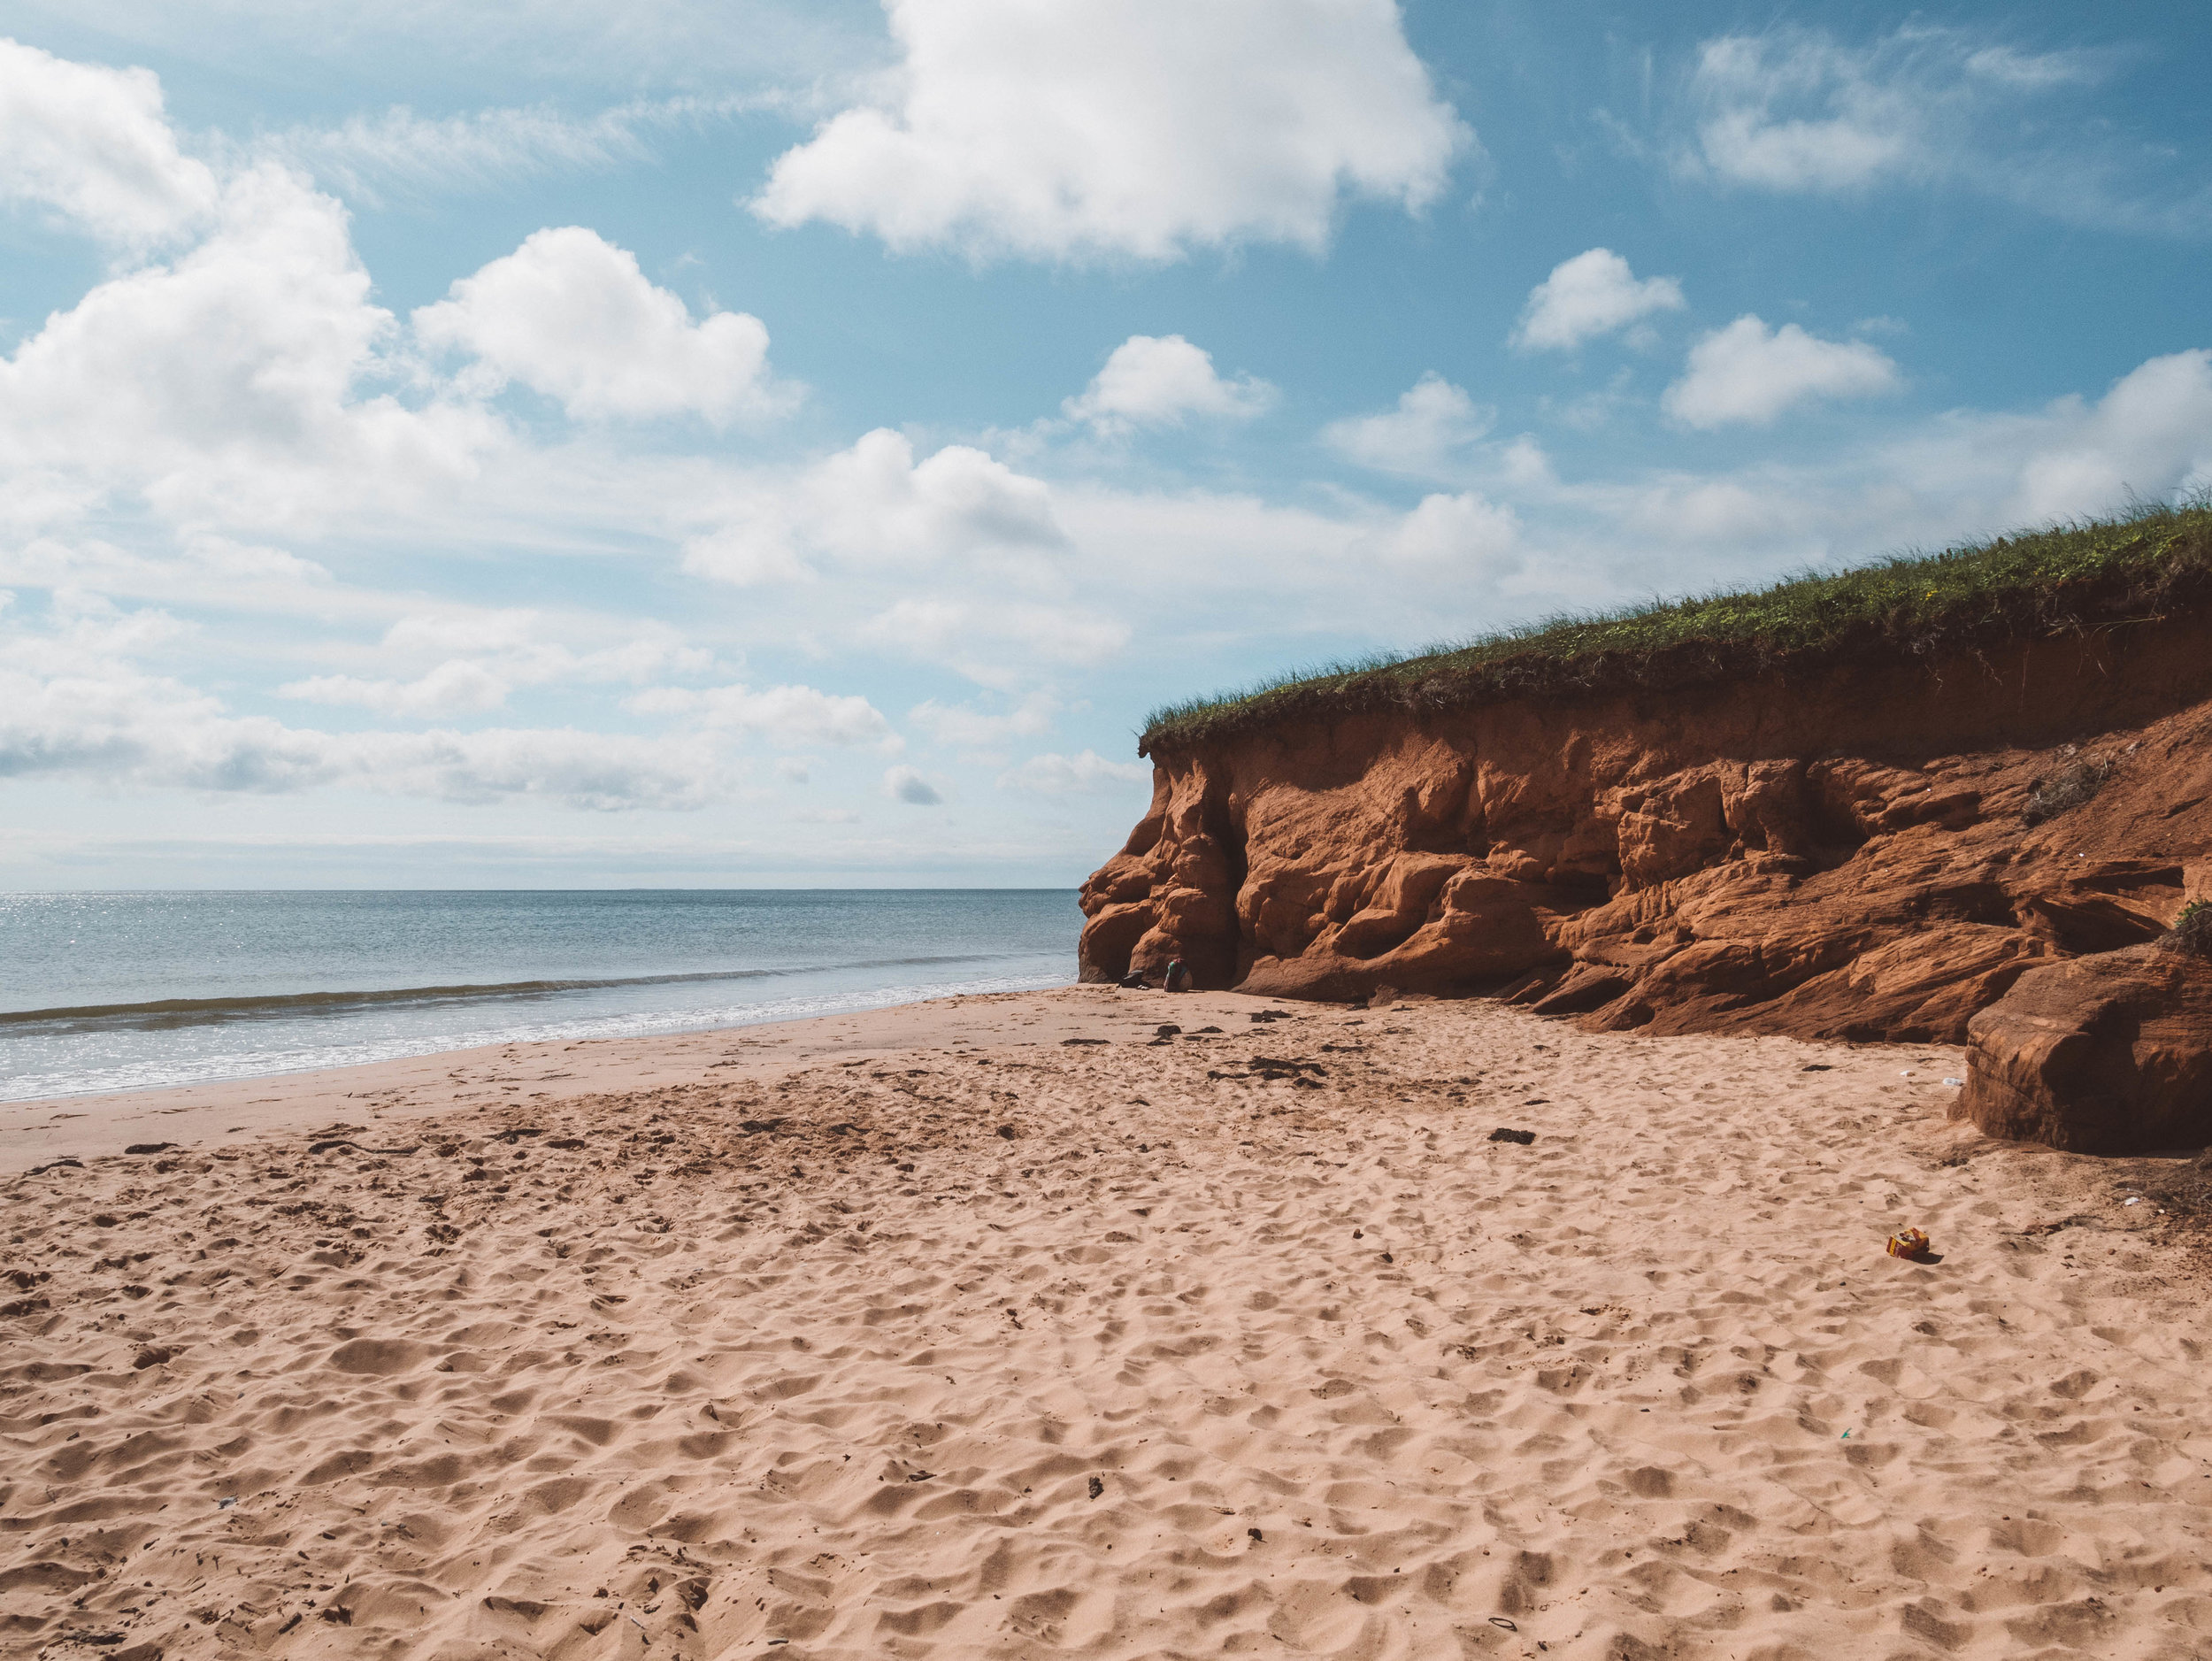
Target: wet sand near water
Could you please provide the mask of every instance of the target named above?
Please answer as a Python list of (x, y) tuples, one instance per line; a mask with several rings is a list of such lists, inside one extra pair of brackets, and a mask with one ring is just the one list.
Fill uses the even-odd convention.
[[(219, 1102), (190, 1146), (127, 1157), (113, 1119), (83, 1163), (0, 1181), (0, 1655), (637, 1657), (1305, 1655), (1621, 1657), (2201, 1657), (2212, 1652), (2212, 1380), (2200, 1259), (2154, 1203), (2125, 1206), (2124, 1167), (1987, 1142), (1944, 1119), (1955, 1050), (1589, 1034), (1482, 1003), (1352, 1011), (1084, 988), (645, 1042), (627, 1057), (477, 1055), (375, 1088), (345, 1073), (257, 1082), (272, 1112), (234, 1134)], [(1939, 1262), (1888, 1259), (1882, 1240), (1907, 1222), (1930, 1231)]]
[(1047, 994), (960, 997), (795, 1021), (634, 1038), (503, 1044), (371, 1064), (201, 1085), (0, 1103), (0, 1175), (61, 1157), (88, 1157), (140, 1143), (170, 1141), (188, 1148), (211, 1148), (242, 1134), (306, 1127), (335, 1112), (376, 1122), (433, 1112), (491, 1107), (780, 1073), (799, 1063), (861, 1051), (942, 1044), (979, 1037), (1047, 1042), (1074, 1034), (1126, 1031), (1123, 1025), (1100, 1025), (1097, 1000)]

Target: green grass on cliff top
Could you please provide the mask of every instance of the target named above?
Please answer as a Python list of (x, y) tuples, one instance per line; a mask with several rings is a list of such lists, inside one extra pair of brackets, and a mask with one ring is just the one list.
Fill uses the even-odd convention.
[(2135, 623), (2212, 600), (2212, 492), (2177, 504), (2158, 504), (1924, 554), (1904, 554), (1833, 574), (1806, 574), (1759, 591), (1711, 594), (1597, 614), (1564, 615), (1414, 654), (1384, 655), (1298, 671), (1254, 687), (1165, 705), (1148, 716), (1138, 753), (1189, 748), (1297, 722), (1392, 710), (1439, 712), (1512, 696), (1557, 696), (1679, 687), (1803, 667), (1861, 653), (1906, 660), (2055, 634)]

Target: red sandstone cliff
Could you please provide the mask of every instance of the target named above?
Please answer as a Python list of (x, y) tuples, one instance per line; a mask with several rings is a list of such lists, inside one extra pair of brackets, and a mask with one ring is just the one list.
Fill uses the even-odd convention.
[(2201, 615), (2079, 634), (1903, 667), (1894, 659), (1662, 692), (1500, 700), (1455, 711), (1311, 719), (1213, 744), (1156, 753), (1155, 799), (1127, 844), (1084, 886), (1083, 978), (1107, 980), (1183, 956), (1202, 984), (1290, 996), (1349, 998), (1396, 990), (1501, 994), (1617, 1029), (1768, 1031), (1808, 1036), (1962, 1042), (1970, 1019), (2032, 966), (2150, 941), (2189, 899), (2212, 893), (2212, 620)]

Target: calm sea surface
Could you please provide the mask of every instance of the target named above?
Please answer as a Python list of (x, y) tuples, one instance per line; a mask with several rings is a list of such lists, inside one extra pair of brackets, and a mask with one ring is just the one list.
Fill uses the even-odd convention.
[(634, 1035), (801, 1018), (962, 993), (1034, 988), (1071, 981), (1080, 917), (1072, 890), (642, 891), (105, 893), (0, 895), (0, 1100), (145, 1088), (342, 1065), (497, 1042)]

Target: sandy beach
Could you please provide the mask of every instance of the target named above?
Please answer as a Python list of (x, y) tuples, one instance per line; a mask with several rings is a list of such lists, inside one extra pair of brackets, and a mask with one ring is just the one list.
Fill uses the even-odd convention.
[[(6, 1107), (0, 1413), (0, 1655), (133, 1660), (270, 1654), (411, 1657), (1217, 1656), (1676, 1657), (2200, 1657), (2212, 1653), (2212, 1333), (2195, 1237), (2138, 1188), (2156, 1169), (1990, 1142), (1946, 1118), (1962, 1058), (1946, 1049), (1592, 1034), (1487, 1003), (1417, 1003), (1364, 1010), (1079, 988), (653, 1041), (480, 1052), (194, 1090)], [(1907, 1224), (1929, 1231), (1935, 1261), (1890, 1259), (1884, 1238)]]

